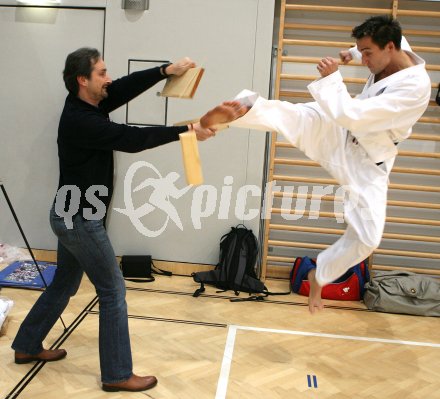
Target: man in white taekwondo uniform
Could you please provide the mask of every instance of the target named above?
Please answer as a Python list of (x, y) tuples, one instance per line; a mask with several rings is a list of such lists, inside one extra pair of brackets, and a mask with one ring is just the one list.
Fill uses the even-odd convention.
[[(431, 94), (431, 83), (425, 68), (424, 60), (412, 52), (404, 39), (407, 49), (401, 49), (402, 34), (399, 23), (388, 16), (375, 16), (353, 29), (352, 36), (356, 38), (357, 48), (362, 56), (362, 63), (368, 67), (371, 74), (361, 94), (353, 98), (349, 94), (338, 69), (338, 61), (327, 56), (316, 66), (322, 77), (307, 86), (316, 102), (301, 104), (293, 104), (283, 101), (267, 100), (249, 91), (244, 91), (237, 96), (238, 101), (226, 102), (207, 113), (201, 120), (202, 125), (232, 121), (231, 126), (279, 132), (310, 158), (320, 163), (346, 190), (348, 194), (344, 204), (344, 216), (347, 226), (345, 233), (332, 245), (317, 256), (317, 267), (307, 275), (312, 285), (309, 300), (309, 311), (314, 314), (315, 308), (322, 309), (321, 294), (322, 287), (341, 276), (351, 267), (368, 257), (380, 243), (385, 223), (388, 177), (397, 154), (396, 144), (410, 136), (413, 126), (426, 110)], [(352, 58), (353, 50), (340, 52), (341, 59), (346, 63)], [(242, 106), (251, 99), (251, 109)]]

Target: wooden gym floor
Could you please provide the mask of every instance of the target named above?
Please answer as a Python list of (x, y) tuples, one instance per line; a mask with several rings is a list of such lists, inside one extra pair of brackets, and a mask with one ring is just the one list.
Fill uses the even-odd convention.
[[(198, 299), (191, 296), (197, 286), (191, 278), (178, 276), (157, 276), (156, 282), (147, 284), (127, 282), (130, 331), (135, 372), (140, 375), (155, 374), (160, 382), (153, 390), (137, 393), (106, 393), (100, 389), (98, 350), (98, 307), (94, 289), (85, 277), (77, 295), (73, 298), (62, 317), (68, 328), (66, 332), (59, 321), (45, 341), (46, 347), (64, 347), (68, 352), (67, 358), (56, 363), (15, 365), (10, 345), (21, 322), (40, 293), (30, 290), (3, 288), (0, 294), (14, 300), (15, 304), (0, 337), (0, 398), (40, 399), (87, 398), (224, 399), (333, 398), (337, 399), (376, 398), (416, 398), (431, 399), (440, 398), (440, 319), (369, 312), (361, 303), (326, 302), (327, 307), (319, 314), (309, 315), (304, 298), (296, 295), (272, 297), (262, 302), (230, 302), (231, 293), (217, 293), (213, 287)], [(287, 280), (269, 280), (266, 285), (275, 292), (289, 289)]]

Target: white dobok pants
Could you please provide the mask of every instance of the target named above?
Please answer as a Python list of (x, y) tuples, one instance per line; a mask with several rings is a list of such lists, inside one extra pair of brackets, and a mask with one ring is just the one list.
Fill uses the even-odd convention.
[(376, 165), (348, 131), (326, 116), (317, 103), (297, 104), (274, 100), (267, 100), (260, 97), (247, 114), (233, 122), (229, 125), (267, 131), (275, 131), (283, 134), (287, 140), (303, 152), (311, 159), (321, 164), (345, 189), (347, 194), (344, 203), (344, 217), (347, 227), (345, 233), (332, 245), (318, 254), (316, 278), (321, 286), (333, 281), (342, 275), (350, 268), (368, 257), (380, 243), (385, 223), (388, 180), (388, 176), (394, 162), (394, 158), (388, 160), (381, 166)]

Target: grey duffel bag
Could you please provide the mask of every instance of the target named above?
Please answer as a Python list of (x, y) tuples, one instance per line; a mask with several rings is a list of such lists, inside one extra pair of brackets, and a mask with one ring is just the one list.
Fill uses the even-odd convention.
[(365, 284), (364, 302), (369, 309), (381, 312), (429, 316), (440, 316), (440, 280), (424, 276), (409, 272), (395, 271), (376, 271), (371, 281)]

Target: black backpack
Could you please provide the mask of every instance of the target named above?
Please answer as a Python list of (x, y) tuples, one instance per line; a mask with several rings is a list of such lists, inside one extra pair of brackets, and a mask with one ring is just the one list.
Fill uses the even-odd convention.
[[(193, 295), (195, 297), (199, 296), (205, 289), (204, 284), (210, 284), (224, 291), (229, 290), (233, 290), (237, 296), (242, 291), (250, 293), (261, 293), (267, 295), (271, 294), (257, 276), (255, 271), (257, 258), (259, 250), (258, 242), (252, 230), (248, 229), (243, 225), (239, 225), (235, 227), (232, 227), (230, 232), (222, 236), (220, 242), (220, 254), (219, 261), (214, 270), (192, 273), (194, 281), (201, 284), (200, 288), (195, 291)], [(262, 299), (262, 297), (252, 297), (252, 299)]]

